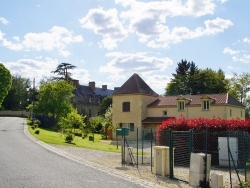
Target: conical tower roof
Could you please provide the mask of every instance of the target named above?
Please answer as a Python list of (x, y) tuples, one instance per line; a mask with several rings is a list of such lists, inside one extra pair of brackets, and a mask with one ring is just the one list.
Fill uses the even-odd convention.
[(138, 74), (134, 73), (122, 86), (113, 93), (113, 95), (124, 94), (138, 94), (153, 95), (157, 95), (158, 97), (158, 94), (153, 91), (144, 81)]

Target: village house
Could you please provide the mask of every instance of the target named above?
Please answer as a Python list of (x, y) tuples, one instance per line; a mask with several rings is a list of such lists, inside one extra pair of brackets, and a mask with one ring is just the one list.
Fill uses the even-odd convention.
[(74, 85), (75, 83), (76, 88), (73, 92), (74, 96), (72, 100), (73, 105), (77, 110), (79, 114), (85, 115), (88, 117), (86, 118), (94, 117), (99, 115), (99, 106), (103, 99), (107, 97), (107, 96), (111, 96), (113, 94), (114, 90), (109, 89), (108, 90), (107, 85), (102, 85), (102, 87), (101, 88), (97, 87), (96, 86), (94, 81), (90, 82), (89, 82), (88, 86), (82, 85), (79, 84), (79, 80), (74, 80)]
[[(112, 94), (113, 106), (113, 115), (112, 119), (114, 125), (118, 125), (118, 127), (125, 127), (129, 128), (129, 134), (127, 139), (136, 139), (136, 129), (138, 128), (139, 133), (143, 130), (150, 129), (156, 130), (157, 126), (169, 118), (178, 118), (183, 117), (187, 119), (203, 117), (204, 118), (213, 118), (232, 119), (236, 118), (245, 119), (245, 106), (227, 93), (217, 94), (207, 94), (175, 96), (161, 96), (154, 92), (144, 81), (138, 74), (133, 74), (123, 85)], [(141, 133), (138, 138), (141, 139)]]

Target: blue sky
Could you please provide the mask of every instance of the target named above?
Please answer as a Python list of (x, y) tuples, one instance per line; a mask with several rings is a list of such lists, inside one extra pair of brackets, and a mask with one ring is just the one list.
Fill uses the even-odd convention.
[(74, 0), (70, 1), (62, 0), (28, 0), (24, 1), (0, 0), (0, 60), (13, 74), (32, 79), (36, 77), (36, 82), (43, 78), (54, 76), (50, 73), (62, 62), (70, 63), (78, 67), (72, 72), (74, 78), (79, 80), (81, 84), (87, 85), (89, 81), (95, 81), (97, 88), (107, 84), (109, 89), (120, 86), (134, 73), (138, 73), (153, 90), (159, 94), (163, 94), (166, 86), (181, 59), (192, 61), (200, 68), (211, 68), (217, 71), (220, 67), (229, 79), (233, 72), (240, 74), (250, 71), (250, 26), (249, 22), (250, 14), (250, 0), (237, 1), (233, 0), (148, 0), (141, 1), (137, 0)]

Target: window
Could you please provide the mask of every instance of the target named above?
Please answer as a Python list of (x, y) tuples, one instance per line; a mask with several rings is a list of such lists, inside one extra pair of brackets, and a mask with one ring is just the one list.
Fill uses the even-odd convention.
[(241, 112), (241, 118), (242, 116), (242, 110)]
[(230, 108), (230, 117), (232, 117), (232, 110)]
[(134, 130), (134, 123), (130, 123), (129, 128), (132, 133)]
[(209, 104), (210, 106), (209, 100), (205, 100), (204, 102), (203, 100), (203, 110), (209, 110)]
[(120, 123), (120, 128), (128, 128), (132, 133), (134, 130), (134, 123)]
[(123, 102), (122, 109), (123, 107), (122, 111), (123, 109), (123, 112), (129, 112), (130, 110), (130, 102)]
[(184, 111), (184, 101), (179, 101), (178, 104), (178, 111)]
[(167, 116), (167, 111), (163, 111), (163, 116)]

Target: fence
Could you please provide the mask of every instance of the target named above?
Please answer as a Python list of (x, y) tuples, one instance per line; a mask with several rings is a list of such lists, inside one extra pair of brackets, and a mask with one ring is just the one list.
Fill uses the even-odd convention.
[[(189, 174), (190, 156), (191, 152), (196, 153), (211, 154), (211, 173), (223, 174), (224, 187), (232, 187), (239, 186), (240, 182), (250, 182), (250, 135), (248, 132), (236, 131), (223, 131), (218, 132), (214, 131), (212, 132), (204, 130), (198, 131), (176, 131), (168, 130), (164, 132), (160, 139), (156, 140), (156, 131), (151, 129), (145, 129), (139, 133), (137, 129), (137, 135), (142, 133), (142, 140), (137, 140), (129, 143), (137, 150), (135, 157), (136, 165), (143, 165), (152, 171), (153, 163), (153, 158), (154, 156), (152, 147), (156, 145), (162, 145), (169, 146), (173, 150), (171, 162), (173, 168), (169, 178), (177, 179), (188, 182), (189, 180)], [(211, 174), (206, 174), (204, 175), (208, 176)]]

